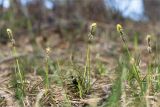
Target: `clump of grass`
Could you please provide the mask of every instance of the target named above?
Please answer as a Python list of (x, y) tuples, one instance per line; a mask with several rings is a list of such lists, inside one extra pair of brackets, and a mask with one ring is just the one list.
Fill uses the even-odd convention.
[(118, 61), (118, 66), (116, 67), (115, 72), (117, 74), (116, 77), (117, 77), (115, 81), (113, 83), (112, 87), (111, 94), (107, 100), (107, 102), (102, 106), (105, 107), (116, 107), (120, 106), (120, 100), (122, 93), (122, 88), (121, 90), (122, 84), (122, 79), (121, 79), (123, 75), (122, 76), (123, 72), (122, 74), (124, 66), (122, 63), (124, 62), (121, 60)]
[(12, 45), (12, 54), (15, 58), (16, 56), (15, 67), (15, 78), (16, 82), (15, 80), (16, 83), (14, 83), (16, 86), (16, 90), (15, 88), (16, 92), (16, 96), (19, 101), (20, 99), (20, 101), (24, 106), (23, 99), (25, 96), (25, 79), (23, 74), (20, 68), (19, 59), (17, 57), (17, 52), (15, 44), (15, 40), (13, 36), (12, 30), (8, 28), (7, 30), (6, 30)]
[[(78, 69), (75, 70), (75, 68), (72, 68), (76, 71), (74, 72), (77, 72), (77, 76), (74, 80), (74, 85), (75, 83), (77, 90), (78, 88), (79, 97), (82, 98), (87, 92), (88, 94), (90, 90), (92, 85), (91, 82), (91, 54), (90, 43), (87, 44), (86, 57), (84, 70), (83, 74), (80, 70), (79, 72), (80, 69), (76, 70)], [(96, 23), (92, 23), (90, 26), (90, 30), (88, 36), (89, 40), (92, 40), (96, 33), (96, 29), (97, 25)], [(73, 66), (75, 66), (74, 64)]]
[[(131, 70), (130, 68), (131, 72), (129, 72), (130, 74), (128, 75), (132, 78), (129, 78), (133, 80), (134, 79), (136, 79), (136, 80), (138, 83), (141, 89), (141, 93), (142, 91), (142, 81), (140, 77), (139, 70), (137, 67), (136, 63), (130, 63), (131, 65)], [(122, 41), (124, 45), (128, 55), (130, 61), (134, 59), (134, 56), (133, 58), (129, 50), (128, 45), (124, 37), (125, 35), (126, 37), (126, 35), (123, 30), (123, 27), (119, 24), (117, 24), (117, 30), (120, 35)]]
[[(133, 78), (136, 79), (136, 80), (138, 83), (141, 89), (141, 92), (143, 90), (142, 87), (142, 81), (140, 77), (139, 70), (137, 67), (136, 63), (131, 63), (131, 73), (128, 74), (132, 77), (133, 80)], [(117, 24), (117, 30), (119, 33), (122, 41), (124, 45), (128, 55), (129, 59), (130, 60), (134, 59), (131, 54), (129, 50), (128, 45), (124, 37), (126, 35), (123, 30), (123, 27), (119, 24)]]

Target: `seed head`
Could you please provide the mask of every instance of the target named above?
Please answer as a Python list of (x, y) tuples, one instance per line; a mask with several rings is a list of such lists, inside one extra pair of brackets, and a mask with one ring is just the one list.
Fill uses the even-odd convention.
[(151, 53), (152, 52), (151, 43), (151, 35), (147, 35), (147, 37), (146, 38), (148, 47), (147, 48), (148, 52)]
[(119, 24), (117, 24), (117, 31), (120, 33), (122, 33), (123, 29), (123, 27)]

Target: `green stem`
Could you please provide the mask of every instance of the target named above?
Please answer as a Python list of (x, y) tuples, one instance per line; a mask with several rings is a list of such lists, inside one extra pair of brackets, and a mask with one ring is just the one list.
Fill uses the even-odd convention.
[(49, 88), (49, 82), (48, 71), (48, 67), (49, 63), (48, 65), (49, 61), (48, 63), (48, 58), (46, 58), (46, 71), (45, 69), (46, 77), (45, 78), (46, 82), (45, 80), (46, 84), (45, 82), (46, 86), (46, 92)]
[(88, 64), (88, 89), (87, 92), (89, 90), (90, 86), (90, 80), (91, 76), (90, 65), (90, 46), (88, 46), (87, 55), (88, 62), (87, 60)]
[[(18, 58), (16, 58), (16, 62), (18, 70), (18, 74), (20, 78), (21, 83), (23, 86), (23, 80), (20, 68), (19, 63), (19, 62)], [(15, 57), (17, 56), (17, 52), (15, 46), (13, 46), (13, 52)]]

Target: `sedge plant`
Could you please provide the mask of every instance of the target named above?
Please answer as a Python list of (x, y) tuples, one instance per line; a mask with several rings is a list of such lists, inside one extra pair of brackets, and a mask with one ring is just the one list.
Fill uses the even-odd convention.
[[(140, 77), (139, 70), (137, 67), (136, 63), (131, 63), (131, 69), (132, 67), (131, 71), (132, 72), (128, 74), (131, 75), (132, 75), (133, 78), (136, 79), (136, 80), (139, 85), (141, 89), (141, 92), (143, 92), (142, 81)], [(118, 24), (117, 25), (117, 30), (120, 35), (122, 41), (127, 52), (127, 54), (129, 58), (129, 60), (130, 60), (134, 59), (131, 54), (129, 50), (128, 45), (125, 39), (126, 34), (124, 33), (122, 25)]]
[(15, 58), (15, 68), (16, 82), (16, 87), (17, 85), (16, 90), (16, 97), (21, 101), (22, 101), (23, 104), (23, 99), (25, 95), (25, 83), (23, 74), (20, 68), (19, 60), (17, 56), (17, 52), (15, 44), (15, 40), (13, 36), (12, 30), (8, 28), (7, 30), (6, 30), (12, 45), (11, 47), (12, 49), (12, 54)]
[(147, 35), (146, 39), (147, 43), (147, 50), (149, 54), (150, 58), (148, 63), (147, 76), (146, 75), (147, 81), (146, 79), (147, 83), (147, 85), (146, 89), (147, 87), (146, 92), (146, 106), (149, 107), (150, 107), (150, 100), (149, 96), (151, 95), (153, 90), (152, 91), (153, 85), (153, 79), (152, 81), (153, 75), (153, 70), (152, 72), (153, 69), (151, 63), (152, 55), (150, 54), (152, 54), (151, 39), (151, 35)]
[[(90, 44), (88, 43), (87, 45), (86, 58), (85, 66), (83, 75), (82, 76), (80, 81), (78, 81), (78, 85), (79, 95), (81, 99), (82, 97), (84, 94), (84, 93), (88, 93), (91, 87), (91, 53)], [(96, 33), (97, 24), (96, 23), (92, 23), (90, 26), (89, 36), (88, 34), (89, 41), (90, 40), (92, 40)]]
[[(147, 77), (147, 84), (148, 88), (147, 86), (147, 92), (146, 90), (147, 94), (149, 94), (152, 84), (151, 80), (152, 76), (152, 72), (151, 68), (152, 70), (151, 63), (149, 60), (148, 64)], [(152, 50), (151, 45), (151, 36), (149, 35), (148, 34), (146, 38), (147, 44), (147, 50), (151, 57)]]
[[(87, 84), (87, 88), (86, 86), (87, 92), (90, 90), (91, 84), (91, 54), (90, 45), (88, 42), (86, 57), (86, 62), (85, 67), (84, 78), (86, 78)], [(96, 33), (97, 24), (96, 23), (92, 23), (90, 26), (89, 39), (91, 39), (92, 40)]]

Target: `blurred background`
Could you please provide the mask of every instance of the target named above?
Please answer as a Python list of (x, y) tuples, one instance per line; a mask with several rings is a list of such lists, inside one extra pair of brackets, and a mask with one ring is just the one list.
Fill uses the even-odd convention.
[(68, 40), (75, 39), (83, 38), (84, 33), (88, 32), (87, 30), (90, 23), (97, 22), (99, 26), (99, 32), (107, 32), (107, 35), (111, 36), (114, 35), (115, 29), (115, 24), (120, 23), (128, 29), (131, 34), (133, 34), (133, 30), (134, 28), (134, 33), (144, 35), (146, 31), (150, 31), (150, 33), (156, 35), (160, 35), (159, 29), (158, 29), (160, 17), (160, 0), (0, 0), (0, 31), (1, 29), (0, 36), (1, 37), (0, 41), (2, 44), (6, 44), (6, 37), (5, 28), (11, 28), (17, 36), (29, 37), (32, 41), (38, 36), (42, 36), (44, 40), (47, 39), (49, 35), (53, 34), (57, 34), (60, 38)]
[(107, 24), (120, 22), (128, 20), (136, 22), (143, 22), (158, 21), (159, 19), (160, 13), (159, 15), (160, 1), (158, 0), (106, 0), (0, 0), (0, 17), (1, 21), (0, 25), (2, 30), (5, 27), (11, 27), (16, 32), (20, 32), (24, 31), (25, 32), (27, 31), (39, 33), (44, 29), (48, 27), (56, 30), (60, 29), (57, 27), (62, 24), (62, 27), (67, 21), (68, 23), (67, 24), (77, 23), (92, 21), (96, 21), (98, 22)]

